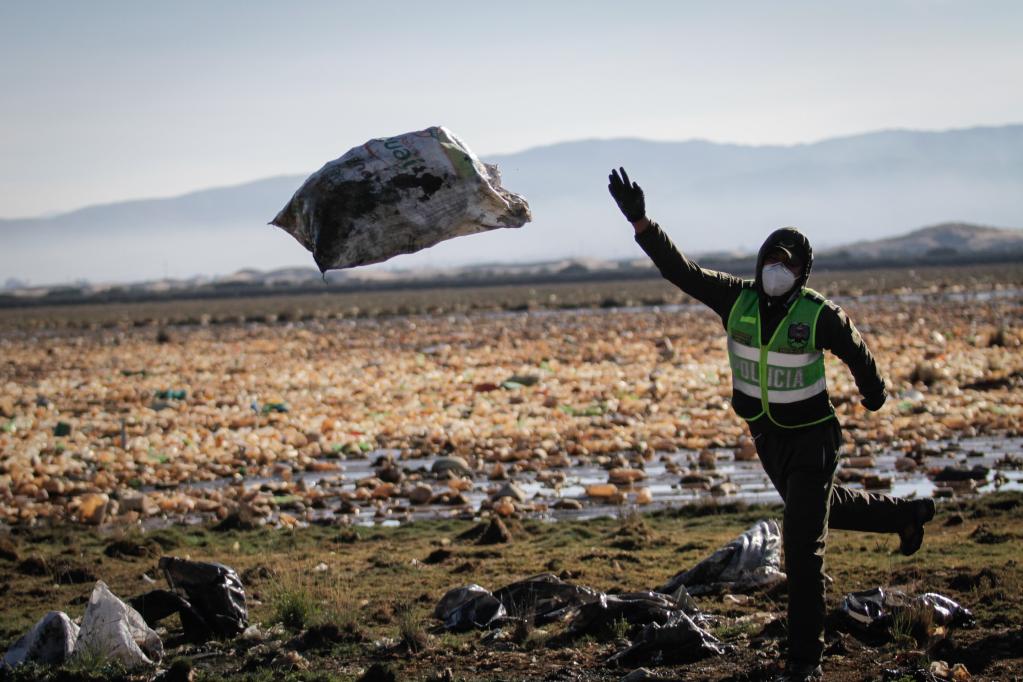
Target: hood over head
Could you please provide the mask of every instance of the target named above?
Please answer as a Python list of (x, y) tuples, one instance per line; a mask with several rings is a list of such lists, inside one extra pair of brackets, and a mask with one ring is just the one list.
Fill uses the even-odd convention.
[(784, 300), (787, 304), (806, 284), (812, 267), (813, 256), (809, 240), (797, 229), (793, 227), (785, 227), (775, 231), (769, 235), (759, 250), (755, 274), (755, 286), (758, 294), (772, 302), (779, 301), (778, 297), (770, 297), (765, 294), (762, 281), (762, 272), (766, 256), (775, 248), (781, 247), (803, 262), (803, 268), (792, 290), (784, 296)]

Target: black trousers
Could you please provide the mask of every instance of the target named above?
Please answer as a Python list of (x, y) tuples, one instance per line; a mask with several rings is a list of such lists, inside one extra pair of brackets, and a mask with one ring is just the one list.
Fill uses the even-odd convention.
[(784, 501), (783, 540), (785, 568), (788, 578), (788, 658), (790, 664), (820, 664), (824, 647), (825, 592), (824, 557), (828, 528), (886, 533), (897, 532), (906, 522), (910, 509), (908, 501), (890, 496), (850, 489), (833, 483), (842, 437), (838, 421), (833, 419), (818, 425), (791, 431), (764, 428), (753, 422), (750, 426), (759, 458), (768, 476)]

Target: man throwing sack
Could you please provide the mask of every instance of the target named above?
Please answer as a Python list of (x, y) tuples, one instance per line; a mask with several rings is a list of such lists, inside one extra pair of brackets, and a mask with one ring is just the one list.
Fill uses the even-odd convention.
[(737, 414), (747, 421), (761, 464), (784, 501), (783, 542), (788, 585), (788, 658), (783, 680), (819, 680), (824, 643), (825, 593), (824, 557), (828, 528), (899, 534), (901, 554), (912, 555), (922, 544), (925, 523), (934, 517), (934, 500), (906, 500), (834, 485), (842, 434), (826, 386), (823, 350), (829, 350), (850, 368), (867, 410), (878, 411), (888, 395), (871, 353), (850, 320), (839, 307), (805, 285), (812, 267), (812, 251), (806, 236), (790, 226), (771, 233), (760, 249), (753, 281), (701, 268), (679, 251), (658, 225), (646, 217), (644, 191), (620, 168), (609, 175), (609, 191), (635, 230), (636, 240), (666, 279), (716, 312), (726, 329), (733, 387), (732, 404)]

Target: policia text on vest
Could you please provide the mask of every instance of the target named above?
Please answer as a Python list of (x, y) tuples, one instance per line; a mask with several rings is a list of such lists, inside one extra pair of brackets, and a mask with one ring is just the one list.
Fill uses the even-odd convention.
[(732, 372), (733, 393), (732, 402), (737, 413), (749, 422), (765, 416), (778, 426), (790, 428), (809, 426), (830, 419), (835, 413), (828, 397), (823, 354), (815, 345), (816, 324), (824, 304), (824, 298), (813, 290), (805, 289), (796, 298), (766, 344), (760, 343), (761, 329), (758, 293), (752, 289), (743, 289), (731, 309), (727, 323), (729, 360)]

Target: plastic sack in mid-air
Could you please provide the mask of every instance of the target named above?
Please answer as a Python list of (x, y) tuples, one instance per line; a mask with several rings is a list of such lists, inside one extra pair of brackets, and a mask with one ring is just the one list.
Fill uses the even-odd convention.
[(520, 227), (532, 218), (525, 198), (504, 189), (496, 166), (482, 163), (462, 141), (442, 126), (371, 141), (352, 149), (310, 176), (271, 222), (291, 234), (312, 253), (321, 272), (384, 261), (396, 255), (411, 253), (452, 238), (504, 227)]

